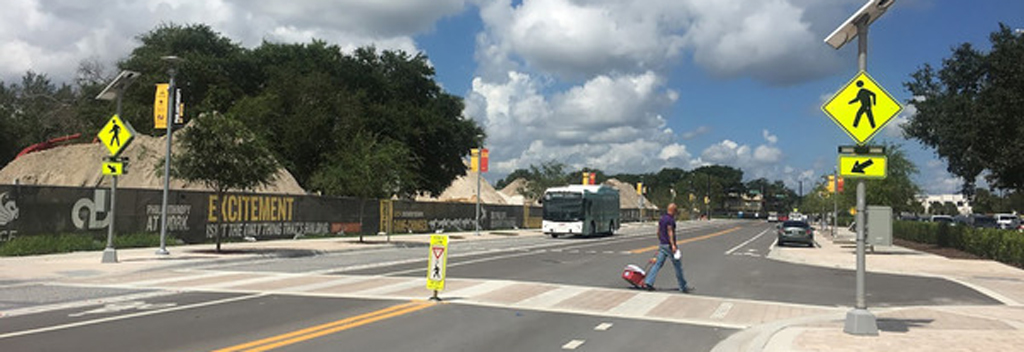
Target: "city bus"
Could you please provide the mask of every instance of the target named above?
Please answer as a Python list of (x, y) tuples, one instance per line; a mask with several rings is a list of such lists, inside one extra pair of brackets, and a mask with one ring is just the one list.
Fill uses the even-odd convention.
[(599, 234), (612, 234), (620, 227), (620, 208), (619, 191), (612, 187), (603, 185), (572, 185), (568, 186), (550, 188), (545, 191), (541, 201), (543, 212), (542, 232), (553, 237), (565, 234), (593, 236)]

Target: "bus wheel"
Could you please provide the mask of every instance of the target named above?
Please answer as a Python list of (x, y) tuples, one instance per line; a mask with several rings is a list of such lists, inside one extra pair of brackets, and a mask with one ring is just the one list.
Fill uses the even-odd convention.
[(549, 233), (549, 236), (552, 238), (557, 238), (558, 235), (555, 233)]

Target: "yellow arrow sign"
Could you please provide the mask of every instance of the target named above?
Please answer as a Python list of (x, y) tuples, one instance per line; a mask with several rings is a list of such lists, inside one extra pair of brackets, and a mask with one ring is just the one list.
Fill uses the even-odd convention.
[(866, 143), (901, 111), (902, 107), (888, 92), (874, 81), (867, 73), (862, 71), (841, 89), (826, 103), (822, 106), (822, 110), (855, 141), (862, 145)]
[(884, 179), (887, 175), (887, 157), (883, 155), (862, 155), (844, 154), (839, 156), (838, 165), (841, 176), (852, 178), (871, 178)]
[(429, 260), (428, 261), (427, 286), (428, 290), (440, 291), (444, 289), (446, 274), (446, 266), (448, 254), (448, 236), (444, 235), (431, 235)]
[(103, 162), (102, 169), (102, 173), (105, 175), (109, 175), (116, 176), (123, 175), (124, 171), (124, 166), (122, 162)]
[(118, 156), (132, 141), (136, 133), (129, 123), (120, 119), (118, 115), (113, 115), (106, 125), (100, 131), (97, 136), (98, 138), (109, 151), (112, 156)]

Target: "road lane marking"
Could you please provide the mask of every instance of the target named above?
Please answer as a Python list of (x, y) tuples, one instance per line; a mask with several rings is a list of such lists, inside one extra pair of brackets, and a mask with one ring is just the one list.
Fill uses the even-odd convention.
[(769, 232), (772, 229), (768, 228), (770, 229), (766, 229), (757, 235), (733, 248), (729, 250), (724, 253), (725, 255), (729, 255), (741, 248), (754, 241), (763, 235)]
[(730, 311), (734, 307), (733, 303), (723, 302), (716, 309), (710, 317), (712, 319), (722, 320)]
[[(710, 234), (687, 239), (683, 240), (678, 240), (676, 245), (679, 245), (694, 242), (711, 238), (727, 234), (742, 228), (742, 226), (738, 226), (729, 229)], [(631, 254), (639, 254), (654, 251), (658, 249), (659, 245), (652, 246), (636, 249), (630, 251)]]
[(255, 352), (265, 351), (309, 340), (326, 335), (365, 325), (378, 321), (414, 312), (433, 306), (435, 303), (424, 301), (414, 301), (393, 306), (364, 314), (283, 334), (217, 350), (213, 352), (234, 352), (238, 351)]
[(573, 340), (562, 346), (563, 351), (564, 350), (574, 350), (585, 343), (585, 340)]
[[(116, 296), (94, 299), (89, 299), (71, 302), (46, 305), (22, 308), (6, 311), (0, 311), (0, 317), (9, 317), (21, 315), (41, 313), (51, 311), (94, 306), (104, 304), (166, 296), (181, 293), (177, 291), (149, 291), (151, 292), (135, 293), (126, 295)], [(78, 287), (86, 287), (93, 288), (93, 285), (63, 284), (54, 284), (46, 286)]]
[(595, 327), (594, 330), (599, 331), (606, 331), (612, 327), (613, 325), (613, 323), (609, 323), (605, 322), (606, 323), (602, 323)]
[(158, 314), (162, 313), (203, 307), (251, 299), (266, 296), (265, 294), (256, 294), (199, 303), (156, 310), (152, 310), (129, 314), (91, 320), (72, 323), (28, 330), (13, 332), (4, 334), (0, 334), (0, 339), (22, 336), (40, 333), (98, 324), (108, 322)]

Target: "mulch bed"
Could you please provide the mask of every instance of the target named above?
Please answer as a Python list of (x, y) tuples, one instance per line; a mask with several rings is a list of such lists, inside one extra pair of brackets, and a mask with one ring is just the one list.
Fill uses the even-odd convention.
[(951, 259), (967, 259), (978, 260), (983, 258), (973, 254), (952, 248), (946, 248), (935, 246), (937, 245), (926, 244), (894, 238), (893, 243), (898, 246), (942, 256)]

